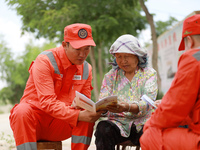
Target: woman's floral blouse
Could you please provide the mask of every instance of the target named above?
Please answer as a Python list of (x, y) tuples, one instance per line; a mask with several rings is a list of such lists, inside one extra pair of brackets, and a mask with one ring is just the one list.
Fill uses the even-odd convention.
[(130, 113), (132, 112), (114, 113), (108, 112), (108, 120), (109, 120), (116, 124), (119, 128), (122, 136), (127, 137), (130, 135), (130, 130), (133, 122), (136, 126), (136, 128), (138, 132), (142, 129), (142, 127), (150, 116), (153, 110), (154, 110), (152, 106), (149, 105), (149, 104), (142, 100), (140, 98), (145, 94), (153, 100), (155, 100), (157, 95), (157, 77), (156, 72), (153, 68), (145, 67), (147, 68), (139, 69), (137, 70), (131, 82), (126, 78), (123, 70), (121, 69), (111, 69), (104, 77), (101, 88), (100, 95), (99, 99), (106, 97), (106, 96), (117, 95), (118, 97), (118, 102), (122, 102), (123, 101), (129, 103), (134, 103), (138, 105), (139, 109), (139, 113), (138, 114)]

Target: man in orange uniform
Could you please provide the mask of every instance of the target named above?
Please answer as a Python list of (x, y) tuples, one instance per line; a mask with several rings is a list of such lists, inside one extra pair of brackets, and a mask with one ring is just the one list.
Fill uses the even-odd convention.
[(91, 93), (92, 87), (91, 83), (92, 79), (92, 75), (91, 66), (85, 61), (91, 49), (91, 46), (96, 46), (92, 36), (92, 30), (90, 26), (86, 24), (80, 24), (76, 23), (65, 27), (64, 32), (64, 41), (62, 42), (62, 46), (42, 52), (31, 65), (29, 69), (30, 75), (25, 88), (23, 96), (20, 101), (20, 103), (15, 105), (11, 111), (10, 120), (10, 124), (13, 131), (15, 140), (16, 142), (17, 150), (37, 150), (37, 141), (43, 140), (48, 141), (60, 141), (72, 137), (71, 150), (86, 150), (89, 146), (91, 141), (94, 123), (100, 116), (101, 112), (93, 113), (85, 110), (75, 109), (71, 105), (75, 97), (75, 90), (91, 98)]
[[(181, 56), (178, 63), (178, 70), (170, 88), (162, 100), (155, 112), (151, 117), (146, 123), (143, 129), (143, 134), (140, 140), (142, 150), (195, 150), (200, 149), (200, 14), (196, 14), (186, 19), (183, 24), (182, 39), (181, 44), (180, 42), (179, 50), (186, 50)], [(183, 123), (183, 122), (187, 122), (188, 128), (183, 128), (177, 127)]]

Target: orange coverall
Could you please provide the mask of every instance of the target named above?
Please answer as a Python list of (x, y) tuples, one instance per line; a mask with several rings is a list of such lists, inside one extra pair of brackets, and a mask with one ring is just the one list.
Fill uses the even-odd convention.
[(91, 98), (91, 93), (92, 87), (91, 83), (92, 79), (92, 69), (90, 65), (85, 61), (83, 65), (72, 65), (68, 59), (63, 47), (62, 46), (41, 53), (32, 64), (29, 69), (30, 75), (25, 88), (23, 96), (20, 101), (20, 103), (15, 105), (11, 111), (10, 120), (10, 124), (13, 131), (17, 149), (37, 150), (37, 146), (36, 141), (42, 140), (53, 141), (60, 141), (72, 137), (72, 145), (71, 143), (72, 150), (84, 150), (88, 148), (92, 137), (94, 123), (85, 122), (77, 121), (80, 109), (79, 111), (71, 107), (72, 102), (75, 96), (75, 91), (78, 91), (83, 94), (90, 98)]
[[(181, 56), (178, 63), (178, 70), (170, 88), (166, 94), (163, 98), (161, 103), (149, 120), (145, 124), (142, 137), (140, 138), (140, 142), (142, 150), (193, 150), (200, 149), (200, 103), (200, 49), (195, 49), (184, 52)], [(177, 127), (183, 122), (187, 122), (188, 128), (183, 128)]]

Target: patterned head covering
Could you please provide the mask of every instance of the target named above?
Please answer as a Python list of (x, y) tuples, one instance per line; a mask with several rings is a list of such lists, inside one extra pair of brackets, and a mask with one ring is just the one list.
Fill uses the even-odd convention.
[(147, 65), (147, 54), (146, 49), (142, 48), (140, 43), (139, 42), (137, 38), (129, 34), (125, 34), (125, 35), (120, 36), (112, 45), (109, 51), (114, 57), (115, 52), (116, 53), (126, 53), (133, 54), (137, 56), (138, 56), (139, 62), (138, 66), (142, 68), (146, 67)]

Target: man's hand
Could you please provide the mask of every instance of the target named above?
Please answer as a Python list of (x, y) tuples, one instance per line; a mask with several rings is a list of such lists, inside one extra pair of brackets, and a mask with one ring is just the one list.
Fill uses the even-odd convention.
[(157, 99), (154, 103), (154, 104), (157, 108), (161, 102), (162, 99), (158, 100)]
[(103, 111), (93, 112), (87, 110), (83, 110), (81, 111), (80, 112), (78, 117), (78, 121), (82, 121), (94, 123), (96, 121), (101, 117), (101, 113), (103, 113)]
[(77, 106), (76, 103), (76, 96), (73, 101), (71, 106), (76, 109), (82, 109), (82, 108)]

